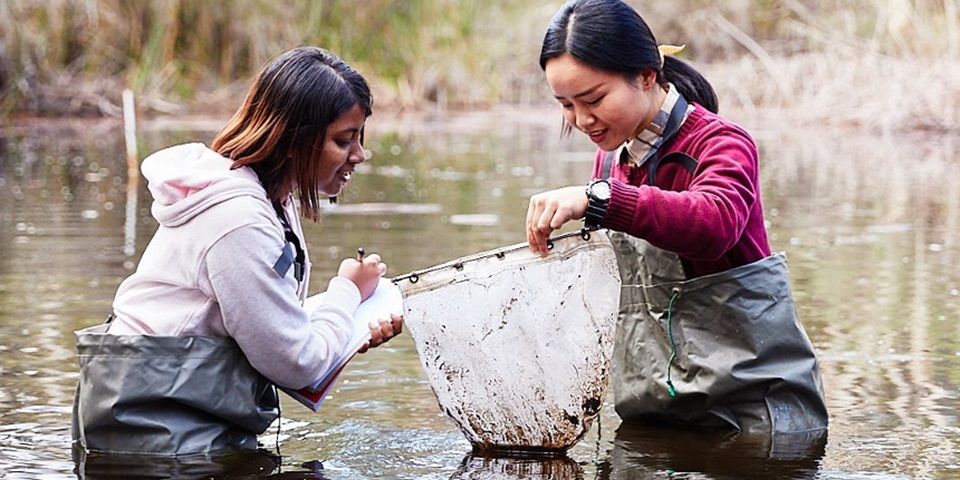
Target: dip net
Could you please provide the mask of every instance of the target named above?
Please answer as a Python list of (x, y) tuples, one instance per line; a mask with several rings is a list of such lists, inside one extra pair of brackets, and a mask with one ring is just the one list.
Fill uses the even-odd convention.
[(473, 447), (474, 452), (486, 453), (515, 451), (550, 454), (564, 452), (586, 435), (604, 403), (620, 296), (620, 278), (614, 251), (605, 232), (585, 230), (552, 237), (550, 254), (542, 258), (530, 251), (526, 243), (475, 254), (395, 278), (404, 296), (404, 322), (413, 339), (427, 377), (441, 409), (454, 420)]

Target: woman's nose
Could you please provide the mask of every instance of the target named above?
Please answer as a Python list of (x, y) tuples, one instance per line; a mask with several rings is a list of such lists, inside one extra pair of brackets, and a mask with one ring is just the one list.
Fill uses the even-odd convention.
[(348, 156), (348, 160), (352, 163), (357, 164), (362, 163), (366, 159), (364, 150), (362, 146), (359, 141), (356, 141), (351, 148), (351, 150)]
[(576, 112), (576, 123), (578, 127), (585, 127), (590, 125), (595, 122), (595, 118), (589, 110), (585, 109), (578, 109)]

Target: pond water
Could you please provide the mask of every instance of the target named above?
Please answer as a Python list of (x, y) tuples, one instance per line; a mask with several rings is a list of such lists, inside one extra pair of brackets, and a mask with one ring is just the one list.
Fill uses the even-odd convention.
[[(70, 449), (70, 410), (78, 374), (73, 331), (104, 321), (117, 285), (131, 272), (156, 226), (149, 214), (150, 196), (140, 182), (135, 208), (128, 214), (126, 168), (121, 125), (113, 121), (20, 123), (0, 135), (0, 478), (317, 478), (340, 479), (391, 478), (468, 479), (799, 478), (852, 479), (960, 477), (960, 268), (960, 161), (955, 140), (874, 136), (835, 131), (814, 132), (751, 126), (762, 151), (762, 184), (773, 248), (787, 253), (799, 313), (819, 355), (831, 421), (827, 441), (797, 449), (760, 439), (622, 426), (608, 400), (589, 434), (563, 458), (477, 458), (456, 426), (438, 407), (408, 333), (353, 360), (318, 413), (283, 397), (283, 419), (260, 438), (267, 453), (207, 462), (87, 461), (79, 474)], [(336, 208), (327, 211), (321, 224), (306, 226), (316, 290), (358, 246), (382, 255), (395, 276), (477, 252), (524, 241), (523, 224), (528, 196), (549, 187), (586, 183), (593, 148), (579, 139), (559, 140), (559, 119), (552, 113), (529, 115), (512, 113), (370, 120), (367, 147), (371, 153)], [(189, 126), (142, 122), (139, 140), (140, 155), (173, 143), (210, 140), (217, 122)]]

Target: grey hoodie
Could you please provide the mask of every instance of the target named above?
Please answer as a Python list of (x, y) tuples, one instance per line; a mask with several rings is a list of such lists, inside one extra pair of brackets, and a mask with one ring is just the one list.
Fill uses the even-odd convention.
[[(316, 382), (340, 352), (350, 333), (349, 325), (362, 297), (354, 283), (342, 277), (332, 277), (320, 308), (310, 314), (302, 307), (308, 287), (310, 266), (308, 255), (303, 281), (297, 282), (291, 267), (282, 278), (274, 268), (286, 244), (283, 228), (255, 173), (247, 167), (230, 170), (232, 162), (197, 142), (163, 149), (143, 161), (142, 170), (154, 199), (151, 211), (160, 225), (141, 258), (137, 270), (120, 285), (113, 306), (116, 318), (107, 333), (176, 336), (232, 337), (255, 369), (277, 385), (297, 389)], [(292, 198), (284, 202), (285, 215), (305, 249), (299, 216)]]
[[(232, 162), (200, 144), (186, 144), (162, 150), (144, 160), (142, 168), (154, 200), (151, 211), (160, 224), (134, 273), (120, 285), (114, 303), (114, 321), (76, 332), (80, 374), (74, 406), (72, 433), (81, 451), (159, 455), (202, 454), (224, 450), (257, 448), (256, 435), (265, 431), (280, 413), (275, 385), (295, 389), (316, 383), (339, 356), (350, 335), (350, 325), (362, 297), (352, 281), (334, 276), (322, 298), (311, 299), (318, 305), (308, 313), (303, 306), (309, 281), (309, 259), (304, 251), (304, 275), (298, 281), (289, 260), (291, 248), (277, 214), (254, 172), (248, 168), (230, 169)], [(295, 204), (289, 197), (282, 205), (291, 231), (305, 244)]]

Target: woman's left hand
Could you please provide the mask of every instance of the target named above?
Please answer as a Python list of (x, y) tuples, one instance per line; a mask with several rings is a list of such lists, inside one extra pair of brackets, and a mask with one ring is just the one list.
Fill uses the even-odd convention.
[(364, 353), (370, 348), (376, 347), (386, 342), (392, 338), (398, 335), (402, 332), (403, 315), (391, 314), (391, 319), (381, 319), (376, 323), (370, 323), (371, 339), (360, 348), (359, 352)]

